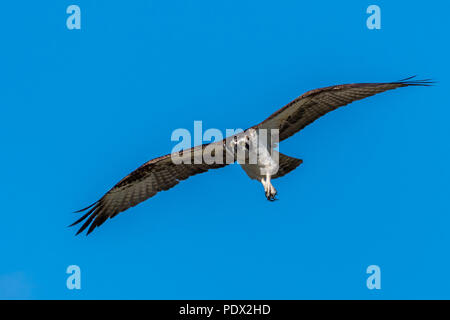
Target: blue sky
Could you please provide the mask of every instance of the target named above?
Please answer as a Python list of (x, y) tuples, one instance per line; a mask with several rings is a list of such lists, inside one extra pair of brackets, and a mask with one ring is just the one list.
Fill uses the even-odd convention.
[[(0, 298), (69, 299), (339, 299), (450, 298), (448, 271), (450, 267), (449, 149), (448, 46), (448, 3), (435, 1), (309, 1), (258, 1), (133, 1), (49, 1), (38, 3), (18, 1), (3, 4), (0, 16), (0, 70), (0, 129), (2, 144), (0, 197), (2, 202), (0, 232)], [(336, 84), (358, 82), (394, 81), (414, 74), (439, 80), (438, 86), (427, 88), (405, 88), (378, 95), (333, 112), (281, 144), (280, 152), (305, 160), (302, 166), (287, 176), (274, 181), (281, 200), (271, 203), (265, 199), (261, 185), (248, 179), (240, 167), (234, 165), (194, 177), (115, 217), (89, 236), (74, 236), (76, 229), (66, 227), (80, 215), (72, 213), (98, 199), (121, 178), (146, 161), (169, 152), (175, 144), (169, 140), (174, 128), (192, 129), (194, 120), (203, 120), (203, 128), (245, 128), (259, 122), (306, 90)], [(66, 7), (76, 3), (81, 9), (81, 30), (66, 29)], [(381, 30), (368, 30), (366, 8), (373, 3), (381, 7)], [(381, 267), (381, 290), (368, 290), (366, 269), (370, 264)], [(78, 265), (81, 270), (81, 290), (66, 289), (67, 266)]]

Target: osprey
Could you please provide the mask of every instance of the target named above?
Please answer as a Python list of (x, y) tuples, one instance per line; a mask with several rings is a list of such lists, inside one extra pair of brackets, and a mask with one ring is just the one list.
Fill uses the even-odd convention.
[[(88, 227), (87, 235), (107, 220), (153, 196), (158, 192), (168, 190), (189, 177), (213, 169), (221, 168), (231, 163), (238, 162), (250, 178), (260, 181), (264, 188), (266, 199), (274, 201), (277, 192), (270, 180), (281, 177), (290, 172), (302, 163), (301, 159), (290, 157), (273, 150), (277, 146), (278, 141), (273, 142), (265, 138), (261, 140), (261, 132), (265, 130), (276, 130), (279, 141), (285, 140), (325, 114), (347, 104), (385, 91), (408, 86), (428, 86), (433, 83), (430, 79), (422, 80), (413, 80), (414, 76), (394, 82), (378, 83), (359, 83), (331, 86), (308, 91), (274, 113), (261, 123), (242, 132), (217, 142), (205, 144), (150, 160), (121, 180), (100, 199), (89, 206), (76, 212), (88, 211), (70, 226), (73, 226), (85, 220), (77, 235)], [(204, 157), (206, 149), (223, 150), (221, 155), (211, 152), (209, 157), (231, 157), (232, 161), (209, 161)], [(237, 153), (243, 154), (242, 161), (238, 161)], [(256, 162), (247, 161), (256, 154)], [(180, 161), (172, 161), (175, 155)]]

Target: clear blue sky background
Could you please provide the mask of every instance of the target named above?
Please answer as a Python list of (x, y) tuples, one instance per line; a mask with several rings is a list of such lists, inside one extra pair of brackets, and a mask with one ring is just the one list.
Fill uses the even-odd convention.
[[(449, 128), (448, 2), (438, 1), (172, 1), (81, 1), (3, 2), (0, 14), (0, 131), (1, 135), (0, 298), (72, 299), (117, 298), (132, 299), (247, 299), (356, 298), (360, 299), (423, 298), (450, 298), (450, 283)], [(71, 213), (93, 202), (124, 176), (149, 159), (168, 153), (176, 143), (169, 141), (174, 128), (192, 129), (194, 120), (203, 120), (203, 128), (246, 128), (258, 122), (305, 91), (328, 85), (356, 82), (394, 81), (414, 74), (439, 80), (438, 86), (427, 88), (404, 88), (369, 98), (327, 115), (281, 145), (281, 152), (304, 160), (304, 164), (288, 176), (275, 181), (280, 200), (271, 204), (265, 199), (261, 185), (248, 179), (239, 166), (233, 166), (196, 176), (105, 223), (88, 237), (74, 236), (76, 229), (66, 227), (80, 215)], [(82, 30), (66, 29), (66, 7), (74, 3), (81, 7)], [(73, 264), (81, 266), (81, 291), (66, 289), (66, 267)], [(373, 264), (381, 266), (381, 291), (366, 289), (366, 267)], [(381, 6), (382, 30), (368, 30), (366, 9), (371, 3)]]

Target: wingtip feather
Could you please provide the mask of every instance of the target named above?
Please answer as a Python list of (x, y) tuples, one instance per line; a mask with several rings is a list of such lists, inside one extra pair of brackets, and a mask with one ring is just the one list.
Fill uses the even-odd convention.
[(407, 78), (396, 81), (395, 84), (399, 84), (407, 86), (432, 86), (437, 83), (437, 82), (430, 78), (424, 79), (414, 79), (418, 76), (416, 75), (415, 75)]
[(79, 213), (88, 209), (97, 204), (99, 201), (97, 201), (93, 203), (87, 207), (73, 212), (74, 213)]

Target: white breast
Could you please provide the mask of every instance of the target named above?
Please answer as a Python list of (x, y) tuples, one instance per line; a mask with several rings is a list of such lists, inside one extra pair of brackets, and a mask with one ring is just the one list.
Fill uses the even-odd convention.
[[(256, 131), (251, 131), (249, 135), (251, 145), (249, 155), (249, 159), (256, 159), (256, 160), (256, 164), (251, 164), (247, 163), (241, 165), (244, 170), (250, 178), (259, 180), (268, 174), (273, 175), (277, 172), (279, 167), (278, 162), (274, 160), (271, 156), (271, 154), (265, 145), (259, 141)], [(249, 162), (251, 163), (255, 163), (255, 162)]]

